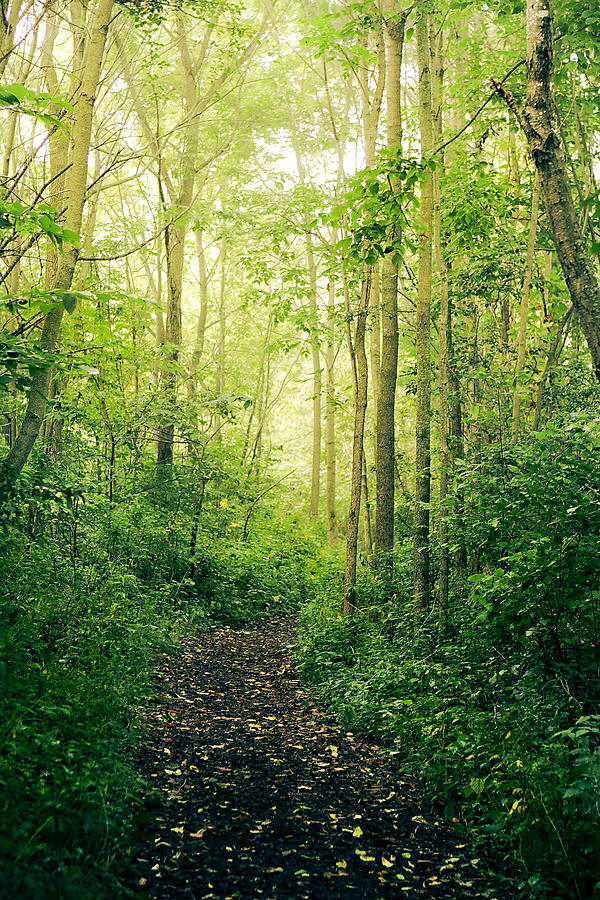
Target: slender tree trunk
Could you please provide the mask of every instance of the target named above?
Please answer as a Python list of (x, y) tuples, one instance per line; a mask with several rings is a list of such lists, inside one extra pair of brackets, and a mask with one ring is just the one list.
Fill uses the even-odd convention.
[(196, 254), (198, 263), (200, 308), (196, 328), (195, 346), (189, 363), (188, 396), (192, 402), (197, 400), (198, 390), (198, 371), (204, 350), (204, 346), (208, 308), (208, 282), (202, 232), (198, 229), (195, 233), (196, 239)]
[(540, 192), (540, 181), (539, 172), (536, 170), (532, 196), (532, 202), (525, 264), (521, 296), (519, 327), (517, 343), (517, 357), (515, 371), (515, 387), (513, 395), (511, 435), (512, 442), (516, 443), (518, 439), (521, 402), (521, 387), (519, 383), (519, 379), (524, 367), (526, 352), (527, 322), (529, 310), (529, 301), (535, 250)]
[[(429, 573), (429, 541), (430, 463), (431, 378), (430, 347), (431, 290), (432, 270), (433, 182), (430, 172), (422, 182), (419, 221), (419, 275), (416, 320), (416, 355), (417, 377), (416, 416), (415, 517), (414, 521), (415, 585), (415, 605), (418, 612), (428, 611), (430, 604)], [(425, 4), (421, 1), (418, 5), (416, 27), (417, 57), (419, 72), (419, 115), (422, 153), (426, 158), (433, 150), (433, 134), (429, 43)]]
[(549, 350), (542, 376), (537, 387), (536, 400), (533, 425), (533, 431), (537, 431), (539, 428), (542, 410), (544, 389), (551, 370), (560, 357), (568, 333), (568, 329), (574, 308), (572, 304), (566, 312), (559, 323), (555, 338)]
[[(303, 216), (304, 221), (306, 262), (309, 293), (308, 304), (310, 319), (310, 341), (313, 377), (312, 408), (313, 417), (312, 440), (312, 455), (310, 513), (312, 518), (317, 518), (319, 509), (322, 433), (321, 435), (322, 395), (321, 354), (319, 334), (319, 314), (317, 298), (317, 271), (308, 210), (306, 209)], [(291, 121), (291, 137), (300, 184), (304, 186), (307, 180), (307, 174), (304, 164), (295, 123)]]
[(358, 535), (363, 467), (363, 448), (365, 416), (367, 404), (368, 368), (365, 344), (365, 337), (371, 279), (370, 270), (364, 275), (354, 343), (356, 357), (357, 373), (352, 461), (351, 488), (347, 532), (345, 574), (345, 585), (343, 611), (345, 616), (350, 615), (355, 606), (355, 599)]
[(372, 388), (372, 393), (374, 412), (374, 422), (377, 423), (377, 403), (380, 387), (381, 345), (381, 339), (380, 298), (380, 268), (378, 263), (373, 268), (370, 310), (371, 327), (370, 336), (370, 357)]
[[(3, 151), (2, 162), (0, 168), (1, 176), (5, 181), (11, 173), (11, 161), (13, 161), (13, 152), (15, 148), (15, 137), (17, 124), (20, 114), (16, 108), (8, 112)], [(16, 83), (26, 86), (36, 54), (40, 32), (41, 19), (38, 19), (31, 37), (27, 56), (22, 59), (18, 77)], [(48, 28), (48, 20), (52, 17), (51, 6), (49, 2), (45, 10), (44, 34), (44, 41), (47, 42)], [(4, 58), (4, 66), (8, 62), (9, 56), (2, 52)], [(0, 65), (0, 79), (4, 71)], [(0, 23), (0, 36), (2, 32), (2, 27)], [(13, 9), (18, 9), (18, 2)], [(17, 167), (13, 166), (13, 170)]]
[(328, 329), (326, 359), (327, 378), (326, 391), (326, 493), (328, 541), (330, 547), (334, 546), (337, 540), (337, 530), (335, 496), (336, 488), (336, 453), (335, 430), (335, 386), (334, 375), (335, 353), (334, 339), (335, 331), (335, 282), (331, 277), (328, 286)]
[(319, 505), (321, 462), (321, 417), (322, 383), (317, 296), (317, 274), (311, 235), (307, 231), (306, 238), (306, 253), (309, 278), (310, 297), (311, 331), (310, 339), (313, 374), (313, 393), (312, 400), (313, 418), (312, 463), (310, 513), (313, 518), (318, 517)]
[(367, 456), (365, 447), (363, 443), (363, 464), (362, 487), (362, 492), (364, 499), (363, 532), (366, 556), (369, 563), (372, 559), (373, 551), (373, 541), (372, 518), (369, 497), (368, 474)]
[(527, 95), (523, 111), (518, 108), (512, 96), (495, 80), (494, 86), (518, 117), (540, 176), (548, 223), (568, 289), (588, 345), (596, 378), (600, 381), (600, 287), (592, 264), (589, 258), (575, 209), (560, 136), (560, 122), (554, 86), (553, 9), (552, 0), (527, 0)]
[(2, 77), (14, 48), (13, 44), (15, 28), (17, 26), (23, 5), (22, 0), (13, 0), (8, 9), (8, 3), (2, 3), (0, 13), (0, 78)]
[[(386, 63), (385, 40), (381, 29), (376, 31), (375, 38), (375, 49), (377, 59), (375, 77), (375, 88), (371, 98), (368, 72), (366, 68), (360, 69), (359, 80), (362, 98), (362, 113), (365, 162), (368, 167), (375, 163), (377, 135), (386, 79)], [(370, 344), (371, 366), (373, 389), (375, 433), (373, 453), (375, 458), (376, 450), (377, 418), (377, 405), (380, 387), (381, 348), (380, 279), (380, 267), (378, 263), (370, 272), (369, 306), (372, 312), (371, 319)], [(372, 516), (368, 492), (368, 474), (363, 426), (362, 467), (362, 490), (365, 500), (363, 523), (365, 548), (369, 561), (373, 556), (373, 535)], [(349, 305), (346, 285), (344, 285), (347, 319), (347, 338), (353, 368), (354, 396), (358, 397), (358, 370), (349, 323)]]
[[(64, 227), (76, 233), (80, 233), (87, 178), (88, 161), (95, 96), (100, 75), (109, 22), (112, 14), (113, 0), (99, 0), (93, 18), (90, 35), (87, 43), (83, 71), (83, 77), (78, 93), (73, 116), (71, 165), (67, 177), (67, 204)], [(46, 400), (51, 373), (47, 368), (34, 374), (29, 394), (25, 416), (17, 437), (3, 464), (3, 479), (11, 484), (15, 482), (27, 461), (40, 430), (46, 407)], [(65, 242), (53, 289), (59, 298), (71, 288), (78, 253), (74, 246)], [(64, 307), (60, 305), (53, 308), (46, 316), (40, 339), (40, 346), (43, 351), (53, 353), (58, 342)]]
[[(225, 390), (225, 358), (226, 324), (225, 298), (227, 265), (227, 248), (224, 240), (221, 249), (221, 275), (219, 295), (219, 304), (218, 308), (219, 318), (218, 344), (216, 365), (215, 382), (215, 392), (218, 400), (223, 398)], [(219, 445), (222, 441), (222, 436), (220, 428), (221, 424), (221, 415), (217, 412), (215, 416), (215, 425), (218, 430), (215, 439)]]
[[(391, 554), (394, 539), (395, 403), (397, 375), (398, 345), (398, 270), (392, 253), (388, 253), (384, 258), (381, 270), (380, 314), (381, 318), (381, 354), (376, 433), (376, 501), (375, 552), (384, 554), (382, 561), (386, 567), (391, 567)], [(394, 151), (401, 147), (402, 138), (401, 115), (401, 72), (406, 12), (397, 9), (395, 0), (386, 0), (384, 11), (386, 19), (387, 64), (386, 71), (387, 123), (387, 145)]]
[(167, 421), (159, 427), (157, 441), (157, 465), (164, 472), (173, 464), (173, 447), (175, 427), (174, 422), (177, 387), (176, 369), (178, 364), (182, 333), (181, 301), (185, 234), (186, 230), (168, 225), (165, 229), (165, 256), (167, 272), (167, 310), (165, 332), (166, 362), (162, 375), (162, 388), (167, 404), (168, 410), (166, 414)]
[(242, 450), (240, 466), (243, 470), (250, 445), (250, 438), (253, 422), (260, 404), (263, 392), (263, 387), (265, 375), (265, 365), (267, 358), (267, 349), (271, 336), (273, 324), (273, 317), (270, 316), (265, 333), (256, 383), (256, 391), (251, 405), (245, 433), (244, 445)]
[(178, 211), (176, 218), (166, 225), (164, 233), (167, 277), (167, 310), (165, 336), (168, 349), (167, 362), (163, 376), (163, 387), (168, 406), (167, 422), (159, 429), (157, 447), (157, 465), (164, 470), (172, 466), (173, 454), (175, 406), (177, 399), (177, 369), (182, 338), (182, 302), (185, 250), (188, 220), (186, 214), (193, 203), (199, 145), (199, 101), (194, 64), (190, 56), (183, 18), (181, 14), (176, 15), (177, 42), (183, 70), (182, 93), (187, 121), (184, 133), (184, 148), (181, 158), (181, 182), (176, 206)]
[[(440, 446), (439, 515), (439, 585), (438, 594), (439, 616), (442, 627), (446, 627), (448, 618), (449, 584), (450, 564), (448, 540), (448, 523), (449, 511), (447, 507), (448, 485), (451, 465), (450, 450), (449, 377), (449, 348), (451, 344), (451, 315), (449, 289), (449, 273), (442, 244), (441, 221), (441, 180), (443, 169), (443, 163), (433, 170), (434, 235), (434, 251), (440, 286), (439, 347), (439, 412)], [(439, 146), (442, 138), (442, 94), (443, 88), (442, 31), (435, 42), (435, 50), (432, 55), (432, 83), (431, 92), (432, 100), (434, 145)]]

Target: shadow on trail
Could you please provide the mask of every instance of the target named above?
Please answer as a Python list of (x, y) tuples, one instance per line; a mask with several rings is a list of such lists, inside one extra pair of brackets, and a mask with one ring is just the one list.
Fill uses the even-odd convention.
[(164, 657), (159, 673), (159, 695), (144, 715), (149, 731), (141, 752), (139, 771), (155, 785), (161, 798), (159, 808), (146, 816), (148, 832), (136, 865), (138, 895), (165, 898), (357, 898), (368, 900), (403, 897), (502, 898), (479, 873), (479, 863), (446, 825), (434, 818), (411, 779), (394, 773), (380, 751), (327, 720), (314, 704), (290, 663), (287, 647), (293, 642), (297, 621), (292, 617), (275, 617), (245, 628), (214, 628), (194, 639), (186, 639), (181, 657)]

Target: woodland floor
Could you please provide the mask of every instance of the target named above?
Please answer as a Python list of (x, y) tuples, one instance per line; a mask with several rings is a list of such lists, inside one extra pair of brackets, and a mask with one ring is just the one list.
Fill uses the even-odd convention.
[(156, 801), (148, 808), (145, 841), (137, 847), (136, 892), (139, 897), (182, 898), (360, 898), (366, 900), (403, 897), (508, 898), (506, 891), (495, 891), (484, 865), (446, 824), (435, 817), (411, 778), (394, 772), (383, 751), (329, 720), (316, 705), (294, 669), (289, 653), (298, 623), (294, 617), (273, 617), (250, 626), (213, 628), (184, 642), (182, 655), (162, 657), (157, 673), (157, 696), (144, 712), (146, 735), (141, 748), (139, 772), (157, 787)]

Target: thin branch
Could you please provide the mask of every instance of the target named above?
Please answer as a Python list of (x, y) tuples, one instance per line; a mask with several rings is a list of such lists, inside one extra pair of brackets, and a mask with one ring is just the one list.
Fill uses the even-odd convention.
[(511, 94), (501, 87), (515, 71), (527, 61), (522, 58), (503, 78), (500, 82), (495, 79), (490, 79), (494, 89), (480, 107), (471, 119), (451, 138), (435, 150), (432, 157), (443, 151), (447, 147), (460, 137), (475, 121), (497, 93), (498, 93), (508, 102), (505, 94), (514, 101)]

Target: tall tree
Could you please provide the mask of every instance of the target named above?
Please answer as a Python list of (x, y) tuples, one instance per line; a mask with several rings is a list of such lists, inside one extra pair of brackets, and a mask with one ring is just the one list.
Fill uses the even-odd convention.
[[(376, 437), (376, 501), (375, 550), (389, 555), (393, 547), (394, 533), (395, 459), (395, 406), (398, 354), (398, 268), (393, 254), (387, 253), (382, 264), (380, 285), (381, 349), (378, 385)], [(390, 150), (398, 151), (402, 144), (401, 99), (401, 76), (405, 26), (408, 13), (398, 7), (396, 0), (385, 0), (384, 9), (387, 54), (386, 81), (387, 143)], [(400, 236), (395, 233), (394, 240)]]
[(510, 93), (495, 79), (493, 85), (515, 113), (523, 129), (533, 158), (540, 175), (545, 207), (551, 233), (569, 292), (589, 348), (596, 378), (600, 381), (600, 285), (585, 246), (585, 241), (575, 209), (571, 187), (567, 173), (563, 146), (560, 134), (560, 118), (555, 96), (554, 67), (553, 0), (527, 0), (527, 89), (525, 105), (521, 111)]
[[(449, 405), (450, 359), (452, 346), (451, 309), (449, 289), (449, 272), (443, 244), (441, 221), (441, 180), (444, 162), (442, 157), (432, 173), (433, 187), (434, 220), (433, 227), (434, 254), (439, 280), (440, 311), (438, 328), (439, 340), (439, 419), (440, 441), (439, 508), (439, 583), (438, 592), (439, 614), (442, 625), (446, 624), (448, 616), (448, 607), (450, 564), (447, 502), (450, 464), (450, 418)], [(442, 109), (443, 85), (443, 31), (441, 27), (437, 36), (431, 35), (431, 88), (433, 123), (433, 140), (436, 147), (440, 146), (443, 128)]]
[(335, 376), (334, 372), (336, 355), (335, 348), (335, 310), (336, 288), (334, 277), (330, 275), (328, 286), (327, 324), (326, 370), (327, 374), (326, 389), (326, 490), (327, 524), (328, 541), (330, 546), (334, 546), (337, 539), (336, 503), (336, 466), (335, 415)]
[[(73, 75), (75, 82), (73, 93), (74, 108), (71, 133), (69, 167), (65, 182), (65, 228), (73, 235), (80, 234), (87, 182), (88, 164), (94, 107), (109, 25), (113, 8), (113, 0), (99, 0), (91, 15), (91, 24), (82, 49), (82, 57), (76, 56), (73, 61)], [(39, 433), (44, 417), (52, 369), (45, 367), (34, 374), (29, 392), (25, 416), (16, 438), (3, 463), (3, 476), (10, 483), (14, 483), (25, 465)], [(52, 286), (53, 293), (60, 302), (71, 288), (78, 256), (77, 240), (73, 237), (65, 242)], [(40, 339), (40, 349), (49, 354), (53, 353), (57, 345), (65, 306), (59, 302), (46, 315)]]
[(517, 340), (517, 356), (515, 370), (515, 387), (513, 395), (511, 435), (513, 443), (518, 440), (522, 388), (519, 381), (525, 362), (527, 342), (527, 323), (529, 311), (529, 303), (535, 248), (535, 240), (537, 232), (538, 213), (540, 193), (540, 181), (539, 172), (536, 171), (532, 195), (532, 201), (525, 263), (521, 295), (519, 323), (519, 330)]
[(363, 471), (364, 426), (367, 403), (368, 379), (368, 365), (366, 352), (365, 339), (371, 281), (370, 269), (366, 266), (363, 275), (360, 303), (357, 316), (354, 342), (356, 365), (356, 385), (355, 394), (350, 499), (347, 529), (345, 572), (345, 584), (343, 610), (345, 616), (350, 615), (355, 605), (355, 595), (358, 537)]
[[(431, 314), (433, 204), (433, 182), (431, 173), (427, 173), (422, 181), (419, 220), (418, 253), (419, 272), (416, 317), (416, 372), (417, 382), (416, 405), (415, 506), (414, 524), (415, 590), (416, 609), (421, 612), (426, 611), (430, 603), (429, 572), (429, 515), (431, 468), (430, 462), (431, 402), (430, 324)], [(416, 36), (419, 77), (419, 117), (422, 153), (425, 158), (429, 157), (433, 149), (433, 130), (429, 40), (426, 4), (420, 1), (417, 6)]]

